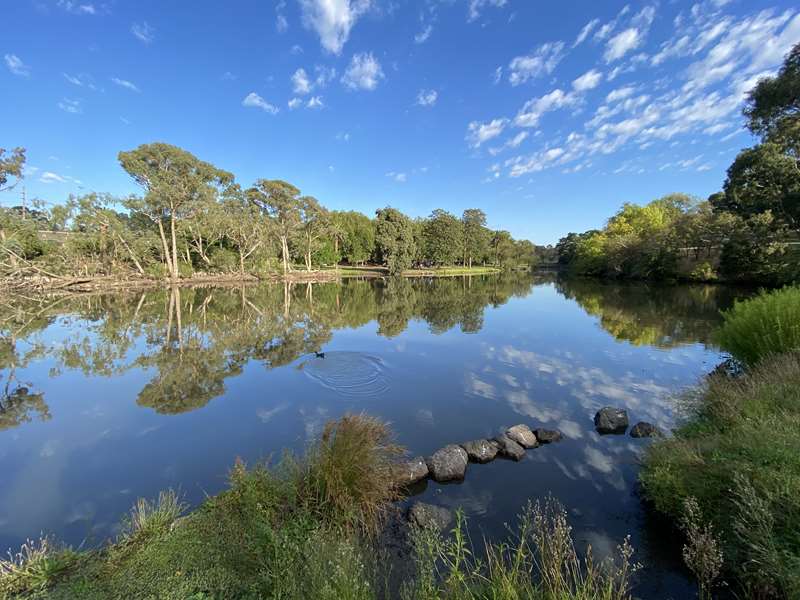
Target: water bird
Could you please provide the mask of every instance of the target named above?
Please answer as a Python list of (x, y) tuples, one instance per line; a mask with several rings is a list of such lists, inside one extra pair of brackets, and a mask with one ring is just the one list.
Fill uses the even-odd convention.
[(316, 358), (320, 358), (324, 359), (325, 357), (325, 352), (317, 352), (315, 351), (314, 353)]

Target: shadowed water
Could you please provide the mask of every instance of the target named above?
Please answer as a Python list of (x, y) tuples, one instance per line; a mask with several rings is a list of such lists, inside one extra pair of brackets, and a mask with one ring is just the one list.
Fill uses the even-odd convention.
[(650, 521), (636, 492), (637, 459), (647, 440), (595, 434), (591, 417), (605, 404), (627, 408), (632, 421), (646, 420), (668, 430), (676, 420), (674, 395), (713, 368), (721, 356), (710, 340), (720, 312), (743, 292), (718, 286), (661, 287), (503, 275), (486, 277), (373, 281), (232, 288), (187, 288), (60, 298), (13, 298), (0, 303), (0, 548), (12, 547), (44, 530), (72, 544), (97, 545), (115, 533), (119, 520), (137, 498), (174, 486), (192, 505), (221, 490), (236, 456), (251, 462), (279, 454), (284, 447), (302, 451), (326, 421), (347, 412), (366, 412), (390, 420), (399, 440), (413, 455), (427, 455), (443, 445), (496, 434), (516, 422), (562, 430), (564, 442), (530, 451), (522, 462), (496, 461), (487, 465), (469, 465), (465, 483), (443, 486), (431, 483), (417, 491), (429, 502), (466, 509), (474, 536), (500, 537), (528, 499), (552, 494), (568, 507), (579, 547), (589, 541), (599, 554), (609, 552), (629, 533), (643, 569), (637, 592), (644, 597), (686, 597), (692, 593), (670, 533)]

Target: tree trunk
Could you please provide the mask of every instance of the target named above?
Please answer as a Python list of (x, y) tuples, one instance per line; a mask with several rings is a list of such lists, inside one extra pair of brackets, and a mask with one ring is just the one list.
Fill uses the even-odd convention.
[(286, 236), (280, 236), (283, 267), (283, 272), (285, 276), (289, 271), (288, 263), (288, 247), (287, 243)]
[(140, 274), (144, 276), (144, 271), (141, 265), (132, 250), (122, 236), (118, 232), (118, 236), (121, 242), (128, 252), (136, 267)]
[(159, 218), (158, 223), (158, 227), (164, 253), (164, 261), (167, 267), (170, 272), (172, 271), (172, 261), (164, 230), (162, 221)]
[(239, 250), (240, 266), (240, 275), (243, 280), (245, 275), (244, 260), (244, 255), (241, 249)]
[(170, 224), (172, 247), (172, 257), (173, 261), (172, 268), (172, 278), (177, 279), (179, 275), (177, 252), (177, 240), (175, 222), (174, 209), (170, 216)]

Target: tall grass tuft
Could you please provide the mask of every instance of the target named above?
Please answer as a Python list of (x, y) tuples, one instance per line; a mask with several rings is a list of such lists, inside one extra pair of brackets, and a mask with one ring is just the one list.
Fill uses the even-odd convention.
[(19, 552), (13, 553), (9, 551), (7, 559), (0, 558), (0, 598), (13, 597), (21, 592), (46, 590), (75, 560), (78, 555), (70, 549), (54, 543), (51, 538), (42, 536), (39, 540), (27, 540), (22, 546)]
[(466, 600), (628, 600), (631, 596), (631, 576), (638, 566), (631, 562), (633, 550), (626, 538), (618, 548), (617, 557), (597, 562), (588, 546), (584, 559), (580, 557), (574, 545), (565, 509), (550, 497), (543, 503), (529, 503), (519, 519), (519, 525), (510, 542), (498, 544), (486, 543), (483, 560), (475, 557), (464, 532), (465, 524), (463, 514), (459, 514), (451, 536), (445, 539), (434, 529), (415, 530), (413, 535), (416, 554), (417, 577), (403, 588), (402, 596), (406, 600), (438, 600), (444, 598), (456, 598)]
[(307, 506), (330, 522), (348, 526), (354, 526), (365, 531), (375, 531), (390, 503), (398, 495), (394, 484), (398, 458), (404, 453), (403, 448), (393, 443), (391, 433), (387, 424), (373, 417), (362, 414), (356, 415), (347, 414), (338, 420), (327, 423), (319, 440), (310, 450), (306, 459), (305, 470), (301, 487)]
[(682, 555), (685, 563), (694, 574), (699, 584), (699, 596), (701, 600), (712, 600), (711, 590), (720, 573), (723, 561), (723, 554), (720, 546), (720, 542), (714, 530), (713, 524), (704, 521), (701, 510), (696, 500), (690, 497), (684, 501), (684, 513), (682, 518), (681, 525), (687, 540), (683, 547)]
[(175, 490), (170, 489), (159, 493), (158, 499), (152, 502), (144, 498), (139, 498), (127, 517), (123, 520), (122, 533), (123, 538), (128, 540), (160, 535), (168, 531), (173, 522), (185, 512), (187, 505), (181, 502)]
[(800, 348), (800, 285), (775, 291), (765, 291), (753, 298), (737, 303), (730, 309), (723, 313), (724, 321), (717, 334), (717, 340), (721, 347), (732, 354), (739, 361), (752, 366), (767, 356), (788, 352)]

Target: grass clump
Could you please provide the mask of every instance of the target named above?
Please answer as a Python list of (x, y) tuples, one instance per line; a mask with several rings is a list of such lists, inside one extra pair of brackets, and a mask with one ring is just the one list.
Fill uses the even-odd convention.
[(800, 287), (794, 286), (775, 291), (763, 292), (753, 298), (735, 303), (733, 307), (723, 313), (724, 321), (717, 334), (717, 340), (722, 348), (728, 351), (738, 360), (748, 365), (754, 365), (765, 357), (800, 349)]
[(55, 582), (76, 560), (76, 552), (55, 543), (51, 538), (43, 536), (38, 540), (27, 540), (17, 553), (8, 552), (8, 559), (0, 558), (0, 597), (10, 597), (28, 590), (36, 592), (45, 590)]
[(800, 598), (800, 351), (767, 357), (740, 377), (712, 376), (698, 397), (685, 424), (676, 430), (674, 437), (652, 444), (647, 451), (640, 477), (645, 495), (658, 510), (681, 522), (685, 519), (687, 500), (693, 499), (719, 539), (719, 550), (723, 558), (723, 570), (742, 587), (747, 597)]
[(160, 492), (156, 501), (152, 502), (144, 498), (139, 498), (122, 524), (122, 538), (127, 539), (156, 536), (167, 531), (174, 521), (180, 517), (188, 507), (180, 501), (176, 492), (172, 489)]
[(464, 515), (459, 511), (454, 529), (450, 538), (444, 538), (434, 529), (416, 529), (414, 535), (414, 544), (416, 549), (417, 577), (403, 589), (404, 600), (442, 600), (452, 598), (464, 600), (627, 600), (631, 598), (631, 576), (638, 566), (631, 561), (633, 550), (627, 539), (618, 548), (617, 556), (597, 563), (589, 545), (584, 558), (580, 558), (575, 548), (564, 508), (550, 497), (543, 503), (529, 503), (519, 518), (519, 525), (510, 542), (486, 545), (483, 559), (475, 556), (466, 537)]

